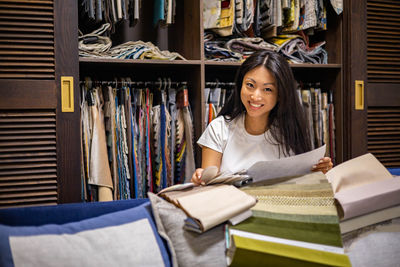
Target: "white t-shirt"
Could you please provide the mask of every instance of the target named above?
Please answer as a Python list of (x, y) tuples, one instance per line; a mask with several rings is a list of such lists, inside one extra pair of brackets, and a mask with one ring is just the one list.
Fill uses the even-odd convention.
[(204, 146), (214, 150), (223, 154), (220, 169), (221, 172), (227, 171), (231, 172), (235, 172), (247, 169), (255, 163), (259, 161), (263, 161), (274, 160), (285, 157), (282, 149), (279, 145), (278, 146), (268, 130), (264, 134), (258, 135), (251, 135), (245, 130), (244, 123), (245, 114), (241, 114), (233, 120), (228, 122), (226, 122), (223, 116), (219, 116), (210, 123), (197, 142), (201, 147)]

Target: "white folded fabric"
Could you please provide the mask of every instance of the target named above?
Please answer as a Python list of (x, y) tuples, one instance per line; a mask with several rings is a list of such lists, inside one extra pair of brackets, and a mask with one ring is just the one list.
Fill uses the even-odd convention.
[(344, 220), (382, 209), (400, 204), (400, 178), (388, 178), (390, 179), (381, 180), (351, 188), (335, 193), (335, 197), (342, 207), (344, 215), (342, 219)]

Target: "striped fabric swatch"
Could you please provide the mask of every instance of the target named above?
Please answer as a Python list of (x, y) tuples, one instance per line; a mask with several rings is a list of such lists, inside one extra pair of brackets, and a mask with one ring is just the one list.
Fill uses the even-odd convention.
[[(253, 216), (238, 225), (228, 227), (227, 236), (228, 258), (231, 253), (232, 266), (241, 266), (235, 263), (246, 262), (243, 258), (252, 254), (260, 256), (260, 260), (273, 259), (278, 263), (293, 263), (297, 262), (303, 265), (309, 261), (311, 265), (315, 264), (340, 265), (345, 266), (350, 265), (348, 258), (344, 253), (342, 243), (337, 211), (331, 186), (323, 174), (315, 173), (295, 178), (282, 183), (269, 186), (255, 185), (242, 188), (243, 191), (255, 197), (259, 202), (252, 208)], [(242, 252), (234, 242), (246, 243), (246, 250), (250, 254)], [(257, 244), (257, 248), (262, 248), (263, 251), (251, 251), (252, 244)], [(310, 255), (320, 255), (314, 258)], [(234, 249), (239, 253), (232, 253)], [(277, 246), (281, 250), (276, 250)]]

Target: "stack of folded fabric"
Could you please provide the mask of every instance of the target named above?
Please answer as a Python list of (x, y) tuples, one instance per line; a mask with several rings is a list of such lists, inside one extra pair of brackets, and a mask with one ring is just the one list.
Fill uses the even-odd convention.
[(232, 266), (258, 266), (262, 265), (287, 266), (298, 264), (308, 266), (313, 265), (324, 265), (347, 266), (351, 265), (348, 257), (343, 250), (338, 216), (334, 201), (332, 188), (322, 173), (311, 173), (282, 183), (269, 186), (250, 186), (242, 188), (243, 191), (256, 197), (258, 202), (252, 209), (253, 216), (237, 225), (226, 227), (226, 239), (228, 263)]
[(303, 63), (322, 64), (328, 64), (328, 56), (327, 51), (323, 48), (325, 44), (325, 41), (315, 43), (311, 44), (308, 36), (302, 31), (300, 31), (296, 34), (287, 34), (279, 35), (269, 40), (278, 47), (278, 51), (283, 55), (292, 63), (299, 64)]
[(368, 153), (338, 165), (327, 173), (327, 178), (331, 183), (335, 193), (334, 195), (340, 206), (340, 215), (341, 219), (340, 226), (342, 234), (367, 226), (395, 218), (400, 217), (400, 178), (392, 176), (389, 172), (372, 154)]
[(111, 26), (107, 23), (90, 33), (79, 36), (79, 56), (82, 57), (107, 58), (124, 59), (145, 59), (168, 60), (178, 60), (176, 59), (186, 60), (183, 56), (176, 52), (171, 52), (167, 50), (162, 50), (150, 42), (145, 42), (140, 40), (136, 41), (129, 41), (119, 45), (112, 47), (111, 37), (105, 36)]
[(229, 220), (238, 221), (244, 220), (251, 216), (250, 208), (256, 204), (256, 200), (254, 197), (247, 194), (232, 185), (222, 184), (218, 184), (216, 185), (196, 186), (181, 190), (173, 191), (169, 191), (159, 194), (164, 198), (183, 210), (188, 216), (185, 222), (185, 229), (200, 233), (204, 232), (216, 226)]

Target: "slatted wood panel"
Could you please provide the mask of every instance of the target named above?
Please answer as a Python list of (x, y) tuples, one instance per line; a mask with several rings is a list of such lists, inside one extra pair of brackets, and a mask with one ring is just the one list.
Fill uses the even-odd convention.
[(400, 83), (400, 1), (396, 0), (367, 0), (367, 58), (368, 62), (367, 66), (368, 82)]
[(370, 107), (368, 110), (368, 152), (373, 154), (387, 167), (400, 167), (400, 107)]
[(372, 153), (387, 167), (400, 167), (400, 103), (396, 103), (400, 92), (400, 1), (394, 0), (367, 0), (367, 92), (369, 95), (367, 114), (368, 138), (368, 152)]
[(55, 76), (54, 28), (53, 1), (45, 0), (0, 0), (0, 79), (44, 79), (53, 80)]
[(57, 167), (56, 144), (56, 115), (54, 111), (48, 110), (49, 111), (38, 110), (36, 111), (0, 111), (0, 208), (23, 206), (57, 204)]

